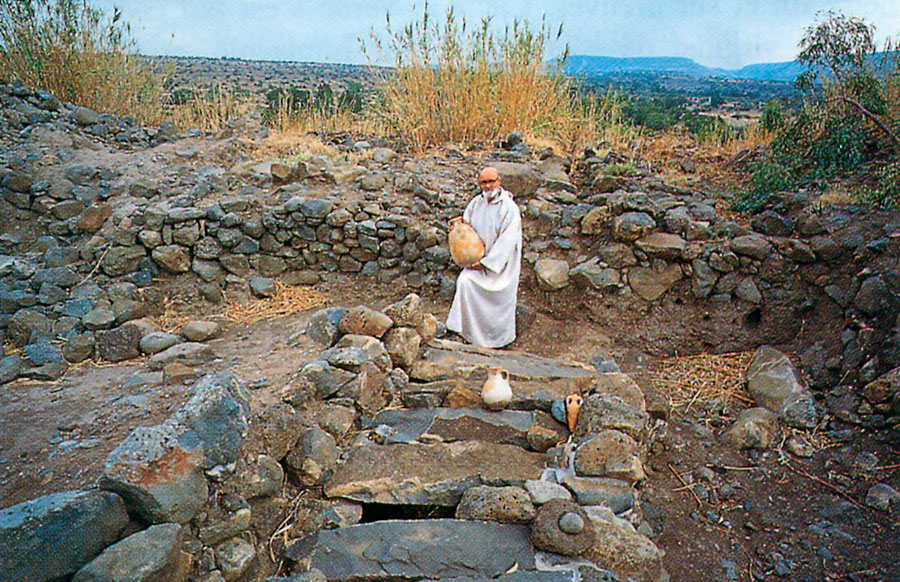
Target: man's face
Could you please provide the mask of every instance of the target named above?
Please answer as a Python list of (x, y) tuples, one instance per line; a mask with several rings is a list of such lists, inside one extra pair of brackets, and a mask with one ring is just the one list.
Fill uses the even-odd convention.
[(486, 193), (494, 190), (498, 187), (500, 182), (499, 177), (485, 176), (481, 176), (479, 179), (479, 185), (482, 191)]

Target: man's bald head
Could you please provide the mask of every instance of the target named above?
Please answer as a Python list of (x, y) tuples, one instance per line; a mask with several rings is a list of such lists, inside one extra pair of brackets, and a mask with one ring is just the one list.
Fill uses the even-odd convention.
[(479, 175), (479, 184), (483, 191), (491, 191), (499, 187), (500, 183), (500, 176), (498, 171), (496, 168), (488, 166), (482, 169)]

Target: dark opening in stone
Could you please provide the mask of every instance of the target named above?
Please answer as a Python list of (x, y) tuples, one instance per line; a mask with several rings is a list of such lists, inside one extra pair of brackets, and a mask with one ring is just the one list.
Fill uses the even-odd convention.
[(760, 309), (756, 308), (747, 313), (744, 317), (744, 324), (745, 328), (752, 330), (756, 329), (761, 324), (762, 314)]
[(425, 505), (402, 505), (373, 503), (371, 504), (363, 504), (363, 510), (360, 523), (367, 523), (385, 520), (407, 520), (453, 518), (455, 514), (455, 506)]

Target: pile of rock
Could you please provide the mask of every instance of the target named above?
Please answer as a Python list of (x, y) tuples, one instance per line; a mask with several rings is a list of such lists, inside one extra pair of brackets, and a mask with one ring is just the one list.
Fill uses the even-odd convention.
[(151, 366), (160, 369), (173, 362), (191, 365), (212, 360), (215, 354), (203, 342), (215, 337), (220, 327), (217, 322), (191, 321), (177, 334), (162, 331), (156, 316), (161, 315), (163, 299), (154, 287), (139, 287), (132, 282), (105, 279), (103, 286), (80, 275), (68, 265), (48, 266), (58, 264), (53, 258), (67, 254), (63, 248), (52, 246), (43, 253), (44, 267), (22, 258), (0, 257), (0, 315), (3, 319), (5, 336), (20, 352), (0, 356), (0, 385), (20, 377), (51, 381), (60, 378), (70, 366), (92, 358), (107, 362), (120, 362), (148, 355)]
[[(162, 424), (135, 429), (107, 458), (97, 490), (62, 492), (0, 511), (0, 557), (15, 579), (47, 580), (74, 574), (74, 580), (102, 579), (114, 572), (130, 572), (140, 579), (186, 580), (189, 574), (211, 581), (259, 578), (274, 570), (266, 543), (278, 528), (294, 539), (283, 555), (297, 574), (337, 580), (379, 579), (386, 569), (398, 575), (434, 578), (501, 575), (517, 564), (523, 572), (557, 572), (561, 580), (579, 570), (613, 579), (665, 580), (661, 552), (650, 539), (654, 530), (641, 518), (639, 488), (647, 476), (642, 459), (651, 425), (639, 387), (626, 375), (432, 339), (439, 326), (416, 294), (378, 311), (364, 306), (322, 309), (312, 317), (305, 332), (327, 347), (315, 360), (302, 365), (280, 404), (251, 412), (246, 387), (232, 375), (205, 376), (196, 383), (187, 402)], [(507, 410), (492, 411), (481, 408), (478, 391), (489, 363), (509, 367), (516, 395)], [(584, 405), (571, 439), (566, 426), (549, 414), (554, 402), (575, 390), (584, 394)], [(147, 335), (143, 343), (153, 343), (166, 337)], [(51, 569), (40, 556), (54, 555)]]

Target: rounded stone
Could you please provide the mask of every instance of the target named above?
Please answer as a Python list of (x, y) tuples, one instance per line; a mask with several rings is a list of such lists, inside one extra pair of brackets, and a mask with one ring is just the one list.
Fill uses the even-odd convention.
[(558, 519), (558, 525), (560, 530), (567, 534), (576, 535), (582, 532), (585, 526), (585, 521), (580, 515), (574, 512), (566, 512)]
[(171, 333), (158, 331), (159, 332), (152, 332), (142, 337), (139, 343), (140, 348), (143, 353), (152, 355), (163, 351), (180, 342), (180, 338), (176, 335)]
[[(593, 543), (593, 529), (589, 527), (582, 527), (580, 532), (574, 534), (565, 532), (560, 525), (563, 520), (568, 529), (573, 529), (576, 524), (576, 517), (581, 519), (582, 525), (587, 524), (587, 515), (581, 507), (572, 501), (564, 499), (551, 499), (539, 508), (532, 524), (531, 538), (535, 548), (570, 556), (578, 555), (590, 548)], [(570, 513), (572, 517), (562, 518)]]

